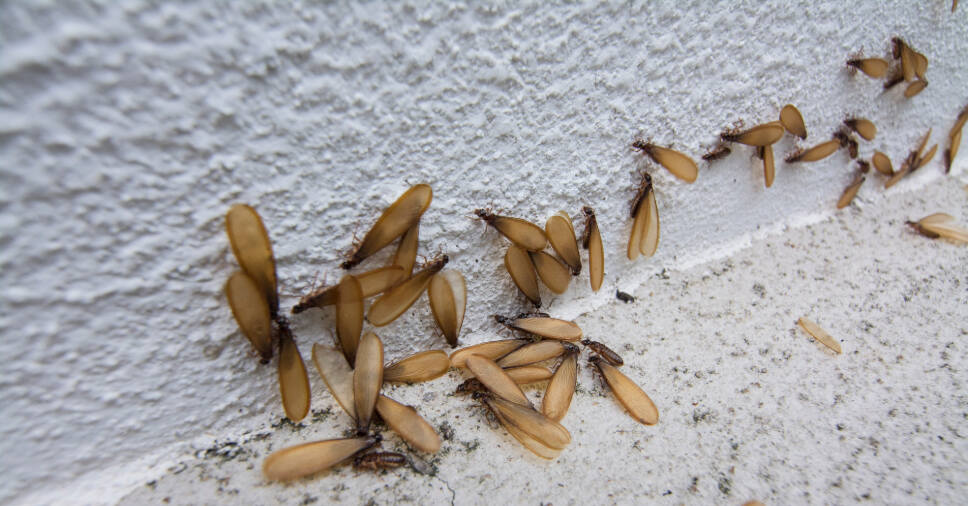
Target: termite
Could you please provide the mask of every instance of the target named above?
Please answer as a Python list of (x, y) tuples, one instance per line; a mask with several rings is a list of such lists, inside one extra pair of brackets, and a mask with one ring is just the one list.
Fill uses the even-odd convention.
[(837, 203), (837, 209), (841, 209), (849, 205), (859, 190), (859, 189), (866, 179), (862, 173), (859, 173), (849, 185), (845, 189)]
[(693, 183), (697, 178), (698, 172), (698, 168), (693, 160), (685, 154), (669, 148), (661, 147), (649, 142), (639, 139), (632, 142), (632, 147), (640, 150), (657, 163), (661, 165), (678, 178), (689, 183)]
[(478, 209), (473, 212), (483, 221), (495, 229), (513, 243), (528, 251), (541, 251), (547, 244), (547, 238), (544, 230), (529, 221), (518, 218), (497, 215), (485, 209)]
[(267, 479), (279, 481), (289, 481), (320, 472), (348, 459), (354, 455), (378, 444), (382, 440), (379, 435), (344, 439), (336, 439), (306, 443), (276, 451), (268, 456), (263, 463), (262, 470)]
[(412, 187), (387, 208), (345, 261), (340, 266), (345, 269), (350, 269), (406, 233), (417, 223), (432, 201), (432, 190), (429, 185), (419, 184)]
[(585, 220), (585, 226), (582, 238), (582, 245), (584, 249), (588, 250), (589, 260), (589, 277), (592, 290), (596, 292), (600, 289), (603, 280), (604, 270), (604, 256), (602, 239), (595, 214), (592, 208), (588, 206), (584, 206), (582, 210)]
[(729, 130), (721, 134), (721, 139), (728, 142), (735, 142), (752, 146), (764, 146), (773, 144), (780, 140), (785, 130), (783, 125), (778, 121), (768, 123), (755, 126), (747, 130), (738, 132)]
[(844, 123), (847, 127), (856, 132), (863, 138), (868, 141), (874, 140), (877, 132), (877, 129), (874, 123), (864, 118), (849, 118), (844, 121)]
[(616, 298), (626, 303), (630, 303), (635, 302), (635, 297), (625, 292), (616, 289)]
[(633, 222), (627, 249), (627, 256), (629, 260), (635, 260), (640, 254), (650, 257), (655, 253), (659, 241), (660, 231), (660, 224), (651, 176), (647, 173), (643, 173), (642, 180), (638, 193), (633, 201), (632, 210)]
[(885, 76), (889, 65), (887, 61), (879, 58), (867, 58), (865, 59), (852, 59), (847, 61), (847, 65), (851, 67), (859, 70), (870, 77), (877, 79), (881, 78)]
[(962, 243), (968, 243), (968, 230), (956, 224), (955, 219), (951, 216), (945, 213), (935, 213), (922, 219), (917, 222), (907, 221), (906, 224), (910, 226), (920, 234), (930, 238), (936, 238), (943, 237), (952, 241)]
[(581, 343), (613, 366), (622, 366), (624, 363), (623, 359), (615, 352), (603, 343), (587, 339), (583, 339)]
[(841, 145), (841, 141), (837, 139), (832, 139), (805, 150), (798, 150), (787, 157), (785, 161), (788, 163), (801, 162), (811, 162), (821, 160), (833, 154)]
[(597, 356), (591, 356), (588, 360), (589, 364), (594, 365), (609, 386), (615, 396), (631, 416), (637, 421), (646, 425), (655, 425), (659, 419), (659, 413), (654, 403), (644, 391), (634, 382), (626, 376), (614, 366)]
[(409, 279), (397, 285), (386, 292), (372, 304), (365, 319), (375, 326), (383, 326), (392, 322), (412, 306), (428, 286), (433, 276), (442, 270), (449, 260), (448, 255), (441, 255), (431, 261)]
[(465, 313), (467, 296), (465, 279), (459, 271), (453, 270), (444, 270), (432, 276), (428, 289), (428, 296), (433, 316), (438, 326), (448, 343), (453, 347), (457, 344)]
[(495, 320), (508, 328), (532, 334), (543, 338), (574, 342), (580, 340), (582, 336), (582, 329), (573, 322), (550, 317), (546, 315), (523, 314), (515, 318), (510, 318), (499, 315), (493, 315)]
[(473, 396), (492, 412), (505, 429), (523, 445), (538, 456), (547, 459), (555, 459), (571, 441), (570, 433), (563, 426), (530, 407), (509, 401), (486, 392), (476, 392)]

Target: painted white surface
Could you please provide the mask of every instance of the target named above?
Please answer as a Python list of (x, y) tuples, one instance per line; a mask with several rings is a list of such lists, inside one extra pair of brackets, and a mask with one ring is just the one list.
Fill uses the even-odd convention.
[[(721, 256), (756, 233), (828, 212), (853, 173), (844, 154), (804, 167), (779, 166), (775, 186), (767, 191), (747, 148), (712, 166), (701, 163), (698, 182), (686, 186), (631, 152), (627, 145), (638, 133), (699, 158), (722, 128), (742, 118), (748, 125), (773, 120), (784, 103), (795, 102), (807, 119), (808, 144), (826, 138), (850, 113), (868, 117), (880, 127), (875, 143), (862, 143), (862, 156), (880, 148), (898, 162), (929, 126), (941, 140), (965, 99), (967, 26), (964, 9), (952, 15), (947, 2), (869, 3), (848, 7), (837, 1), (714, 4), (699, 1), (566, 7), (487, 8), (475, 5), (313, 5), (6, 2), (0, 7), (0, 350), (7, 365), (0, 370), (0, 500), (29, 500), (31, 491), (97, 489), (184, 450), (185, 443), (205, 434), (236, 433), (264, 426), (281, 416), (273, 367), (258, 366), (232, 320), (220, 288), (235, 266), (222, 229), (224, 213), (233, 202), (249, 202), (261, 212), (274, 242), (284, 308), (309, 288), (316, 275), (334, 281), (341, 253), (409, 183), (428, 182), (436, 194), (421, 226), (421, 253), (446, 252), (467, 278), (470, 298), (462, 343), (491, 339), (498, 330), (486, 315), (525, 309), (502, 269), (505, 241), (468, 218), (471, 209), (488, 205), (540, 223), (561, 208), (576, 216), (581, 204), (596, 207), (607, 247), (606, 284), (596, 297), (587, 288), (587, 273), (547, 306), (555, 314), (570, 318), (610, 300), (616, 286), (631, 291), (652, 274)], [(901, 35), (930, 58), (927, 89), (912, 101), (881, 90), (880, 82), (845, 72), (843, 60), (861, 47), (867, 55), (885, 55), (893, 35)], [(656, 258), (631, 264), (624, 259), (628, 204), (642, 168), (655, 174), (663, 235)], [(433, 334), (426, 301), (383, 330), (388, 358), (444, 343)], [(293, 319), (304, 356), (332, 323), (329, 315), (318, 312)], [(860, 198), (879, 200), (881, 185), (866, 185)], [(776, 146), (778, 158), (793, 148), (786, 139)], [(935, 162), (919, 178), (931, 179), (940, 170)], [(327, 395), (313, 374), (314, 397)]]

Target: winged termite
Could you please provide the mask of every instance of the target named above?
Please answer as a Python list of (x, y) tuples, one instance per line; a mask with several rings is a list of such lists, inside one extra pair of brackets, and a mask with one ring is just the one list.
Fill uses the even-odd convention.
[(617, 367), (624, 365), (624, 361), (619, 355), (606, 345), (600, 342), (599, 342), (586, 339), (581, 341), (581, 344), (587, 347), (600, 357), (612, 365)]
[[(360, 285), (363, 299), (379, 294), (392, 287), (407, 277), (402, 267), (394, 265), (382, 267), (363, 273), (354, 275)], [(336, 304), (338, 284), (315, 290), (305, 296), (292, 308), (292, 313), (297, 314), (313, 307), (323, 307)]]
[(485, 209), (478, 209), (473, 212), (489, 225), (493, 227), (513, 243), (529, 251), (539, 251), (545, 248), (547, 244), (547, 238), (543, 229), (528, 221), (518, 218), (496, 215)]
[(378, 470), (398, 468), (408, 464), (408, 458), (404, 454), (393, 452), (371, 452), (360, 455), (354, 459), (354, 468), (359, 469), (367, 469), (375, 471)]
[(491, 392), (500, 397), (519, 404), (531, 406), (530, 402), (516, 382), (495, 362), (487, 358), (472, 354), (466, 361), (467, 367), (484, 386)]
[(576, 236), (572, 222), (567, 213), (560, 211), (546, 221), (545, 232), (549, 242), (554, 250), (570, 268), (573, 275), (578, 275), (581, 270), (581, 259), (579, 254)]
[(841, 209), (849, 205), (866, 179), (865, 178), (862, 173), (857, 175), (854, 179), (846, 188), (837, 202), (837, 209)]
[(348, 364), (340, 351), (333, 347), (314, 344), (312, 351), (313, 362), (332, 395), (343, 409), (355, 422), (356, 418), (356, 413), (353, 389), (353, 370)]
[(957, 154), (961, 140), (962, 130), (960, 129), (955, 131), (951, 137), (949, 146), (945, 152), (945, 157), (944, 161), (945, 165), (946, 173), (950, 172), (954, 160)]
[(551, 420), (557, 422), (564, 418), (569, 408), (577, 383), (577, 362), (578, 354), (576, 350), (566, 354), (558, 366), (547, 387), (542, 403), (542, 413)]
[(901, 71), (905, 81), (912, 81), (915, 77), (915, 64), (913, 50), (901, 39), (896, 37), (891, 40), (894, 44), (894, 57), (900, 59)]
[(968, 243), (968, 230), (956, 224), (955, 220), (952, 216), (945, 213), (936, 213), (923, 218), (917, 222), (908, 221), (907, 224), (926, 237), (935, 238), (941, 237), (960, 243)]
[(535, 307), (541, 307), (541, 302), (537, 281), (537, 274), (532, 260), (527, 251), (512, 243), (508, 249), (505, 256), (504, 263), (507, 270), (516, 286)]
[(797, 108), (791, 104), (787, 104), (781, 109), (779, 119), (784, 128), (793, 135), (801, 138), (802, 139), (806, 139), (807, 135), (806, 127), (801, 114)]
[(877, 131), (875, 124), (867, 119), (859, 118), (849, 118), (843, 122), (847, 127), (856, 132), (863, 138), (869, 142), (875, 138)]
[(509, 318), (498, 315), (494, 315), (495, 320), (500, 323), (511, 329), (526, 332), (543, 338), (574, 342), (582, 338), (582, 330), (573, 322), (545, 316), (536, 316), (524, 314), (514, 318)]
[(449, 260), (448, 255), (442, 255), (432, 261), (409, 279), (395, 286), (386, 292), (372, 304), (366, 318), (372, 325), (379, 327), (389, 324), (411, 307), (426, 289), (434, 275), (441, 271)]
[(546, 447), (559, 450), (564, 449), (571, 441), (570, 433), (562, 426), (531, 407), (510, 401), (495, 395), (490, 395), (486, 393), (479, 393), (474, 397), (483, 400), (489, 408), (505, 422), (514, 426), (538, 441)]
[(337, 336), (347, 361), (351, 364), (355, 362), (356, 349), (362, 332), (364, 307), (362, 289), (358, 280), (353, 275), (344, 275), (337, 288), (336, 326)]
[(865, 160), (857, 160), (857, 165), (859, 170), (862, 174), (866, 174), (869, 173), (870, 169), (870, 163)]
[(341, 264), (342, 268), (349, 269), (361, 262), (404, 234), (419, 221), (422, 215), (430, 205), (433, 194), (431, 187), (426, 184), (419, 184), (410, 188), (385, 210), (347, 260)]
[(615, 294), (617, 299), (622, 301), (625, 303), (631, 303), (635, 302), (635, 297), (625, 292), (618, 290), (617, 289)]
[(450, 355), (450, 362), (452, 367), (459, 368), (466, 367), (466, 361), (469, 356), (474, 355), (478, 355), (492, 360), (496, 360), (504, 356), (530, 342), (524, 339), (507, 339), (503, 340), (491, 341), (466, 347), (456, 351)]
[(768, 188), (772, 186), (775, 176), (775, 165), (772, 145), (762, 146), (757, 148), (758, 155), (763, 161), (764, 178), (765, 186)]
[(923, 167), (932, 160), (935, 155), (937, 151), (938, 145), (934, 144), (924, 155), (919, 158), (914, 166), (913, 165), (912, 171), (919, 169)]
[(904, 95), (907, 98), (911, 98), (917, 95), (927, 87), (928, 83), (926, 80), (918, 80), (911, 82), (905, 90)]
[(584, 249), (588, 250), (589, 260), (589, 277), (592, 290), (596, 292), (600, 289), (603, 280), (604, 270), (604, 257), (603, 246), (600, 232), (595, 214), (592, 208), (588, 206), (583, 206), (582, 211), (585, 217), (585, 228), (583, 233), (582, 244)]
[(271, 245), (267, 231), (258, 213), (250, 206), (243, 204), (236, 204), (231, 207), (226, 215), (226, 231), (234, 254), (243, 271), (258, 285), (264, 294), (270, 310), (270, 315), (274, 318), (278, 310), (278, 296), (275, 264)]
[(567, 266), (562, 262), (551, 255), (542, 251), (528, 253), (539, 277), (544, 284), (554, 293), (560, 294), (565, 292), (571, 280), (570, 272)]
[(287, 417), (292, 421), (297, 422), (305, 417), (308, 412), (310, 403), (310, 387), (307, 373), (302, 358), (289, 330), (283, 323), (280, 327), (280, 345), (278, 367), (278, 378), (283, 405)]
[[(504, 371), (517, 385), (525, 385), (547, 380), (552, 377), (552, 371), (545, 367), (536, 365), (523, 366), (504, 369)], [(455, 393), (471, 393), (477, 391), (484, 391), (488, 389), (475, 377), (462, 382), (456, 389)]]
[(445, 352), (438, 350), (431, 350), (418, 353), (407, 357), (385, 367), (383, 375), (384, 382), (401, 382), (412, 383), (428, 381), (444, 375), (450, 367), (450, 360)]
[(335, 439), (306, 443), (276, 451), (267, 457), (263, 463), (262, 470), (267, 479), (281, 481), (289, 481), (323, 471), (377, 444), (382, 439), (378, 436), (371, 436), (345, 439)]
[(834, 338), (812, 321), (804, 317), (803, 317), (798, 320), (798, 324), (801, 328), (815, 339), (838, 354), (842, 354), (841, 346)]
[(821, 160), (833, 154), (841, 145), (841, 141), (837, 139), (832, 139), (805, 150), (798, 150), (790, 155), (786, 159), (786, 163), (803, 162), (811, 162)]
[(633, 224), (627, 251), (627, 256), (630, 260), (634, 260), (640, 255), (651, 256), (656, 252), (660, 234), (660, 224), (651, 176), (647, 173), (643, 173), (641, 185), (632, 207)]
[(853, 59), (847, 61), (847, 65), (856, 68), (870, 77), (877, 79), (884, 77), (886, 75), (889, 65), (887, 61), (880, 58), (868, 58), (864, 59)]
[(419, 241), (419, 221), (407, 230), (403, 235), (390, 265), (399, 266), (403, 268), (406, 277), (411, 276), (416, 261)]
[(383, 383), (384, 358), (382, 342), (378, 336), (371, 332), (366, 332), (359, 343), (353, 375), (353, 390), (358, 434), (364, 434), (368, 431), (379, 393)]
[[(513, 402), (511, 407), (503, 406), (496, 402), (494, 398), (483, 392), (475, 393), (475, 398), (481, 401), (494, 415), (505, 429), (524, 446), (538, 456), (549, 460), (557, 457), (566, 444), (562, 445), (557, 440), (562, 438), (562, 433), (558, 430), (564, 430), (570, 442), (570, 436), (564, 428), (536, 412), (533, 412), (544, 418), (543, 420), (531, 414), (515, 408)], [(548, 425), (554, 423), (557, 427)], [(554, 433), (548, 434), (549, 430)], [(535, 436), (530, 433), (539, 434)]]
[(846, 131), (842, 129), (835, 132), (833, 136), (839, 143), (840, 147), (847, 148), (849, 156), (853, 159), (858, 156), (858, 144), (855, 138)]
[(887, 155), (879, 151), (875, 151), (872, 157), (871, 161), (876, 170), (882, 174), (890, 176), (894, 174), (892, 163)]
[(727, 156), (731, 153), (731, 149), (724, 143), (721, 142), (702, 156), (702, 159), (709, 162), (721, 159)]
[(735, 142), (752, 146), (762, 146), (771, 145), (779, 141), (782, 137), (785, 130), (783, 126), (780, 122), (771, 122), (755, 126), (747, 130), (738, 132), (731, 131), (727, 131), (721, 134), (722, 140), (729, 142)]
[(464, 277), (458, 270), (443, 270), (432, 277), (428, 289), (428, 296), (435, 321), (449, 343), (452, 347), (457, 345), (459, 334), (462, 326), (466, 305), (466, 285)]
[(414, 448), (420, 451), (428, 453), (435, 453), (440, 450), (441, 442), (440, 437), (429, 423), (420, 416), (414, 408), (400, 403), (383, 395), (379, 395), (376, 404), (376, 409), (380, 416), (389, 427)]
[(697, 179), (698, 173), (698, 167), (692, 159), (683, 153), (667, 148), (658, 146), (642, 140), (637, 140), (633, 142), (632, 147), (640, 150), (651, 158), (651, 159), (665, 168), (678, 178), (692, 184)]
[(658, 422), (659, 414), (655, 405), (646, 393), (634, 382), (612, 365), (597, 356), (592, 356), (588, 360), (591, 364), (595, 365), (615, 396), (628, 412), (633, 419), (645, 425), (653, 425)]
[(525, 345), (513, 351), (497, 361), (498, 366), (507, 368), (533, 364), (539, 362), (557, 357), (570, 350), (577, 349), (574, 345), (560, 341), (554, 340), (544, 340)]
[(270, 310), (264, 292), (252, 278), (243, 271), (237, 271), (226, 282), (224, 290), (234, 317), (239, 327), (262, 358), (263, 362), (268, 362), (273, 353), (272, 344), (272, 328)]

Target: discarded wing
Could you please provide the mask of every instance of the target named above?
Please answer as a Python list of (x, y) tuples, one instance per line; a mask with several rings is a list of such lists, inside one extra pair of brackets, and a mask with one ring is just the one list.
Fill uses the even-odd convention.
[(226, 230), (234, 255), (242, 268), (262, 290), (268, 303), (271, 315), (275, 316), (278, 310), (278, 297), (275, 264), (270, 241), (267, 231), (259, 215), (252, 207), (242, 204), (236, 204), (231, 207), (226, 216)]
[(787, 157), (786, 163), (801, 162), (811, 162), (821, 160), (833, 154), (841, 145), (841, 141), (837, 139), (833, 139), (817, 145), (807, 150), (798, 151)]
[(336, 325), (337, 336), (347, 361), (351, 364), (355, 363), (355, 357), (358, 344), (362, 332), (364, 309), (362, 289), (358, 280), (353, 275), (344, 275), (337, 288)]
[(508, 318), (495, 315), (496, 320), (509, 328), (529, 333), (543, 338), (574, 342), (580, 340), (582, 336), (582, 330), (573, 322), (550, 317), (540, 316), (523, 315), (517, 318)]
[(779, 141), (782, 137), (785, 130), (783, 126), (779, 121), (758, 125), (748, 130), (736, 133), (728, 132), (721, 134), (721, 138), (725, 141), (731, 142), (735, 142), (752, 146), (762, 146), (771, 145)]
[(798, 324), (801, 328), (818, 341), (838, 354), (842, 353), (840, 344), (830, 335), (816, 324), (807, 318), (803, 317), (798, 320)]
[(951, 137), (949, 148), (946, 150), (944, 164), (945, 162), (946, 173), (950, 171), (954, 160), (957, 155), (961, 139), (962, 131), (960, 128)]
[(458, 338), (463, 322), (466, 306), (466, 285), (464, 277), (458, 270), (443, 270), (432, 277), (428, 289), (428, 296), (433, 316), (438, 326), (451, 346), (457, 346)]
[(249, 275), (242, 271), (237, 271), (226, 282), (224, 290), (234, 317), (240, 329), (260, 355), (264, 361), (268, 361), (273, 354), (272, 343), (272, 330), (270, 310), (263, 291)]
[[(378, 268), (364, 273), (356, 274), (355, 276), (360, 285), (363, 299), (382, 293), (407, 278), (402, 267), (394, 265)], [(293, 307), (292, 312), (298, 314), (312, 307), (323, 307), (336, 304), (339, 284), (335, 284), (315, 291), (301, 298), (299, 303)]]
[(937, 151), (938, 145), (934, 144), (930, 150), (917, 160), (917, 161), (912, 170), (916, 170), (923, 167), (932, 160), (935, 155)]
[(875, 151), (872, 157), (871, 161), (876, 170), (882, 174), (890, 176), (894, 174), (892, 163), (887, 155), (879, 151)]
[(938, 213), (927, 216), (918, 222), (907, 222), (923, 235), (933, 238), (942, 237), (960, 243), (968, 243), (968, 230), (956, 224), (953, 217), (945, 213)]
[(297, 422), (305, 417), (308, 412), (310, 404), (310, 386), (304, 363), (297, 347), (291, 336), (286, 331), (281, 335), (278, 368), (278, 377), (283, 406), (287, 417), (292, 421)]
[(643, 182), (633, 206), (633, 222), (626, 256), (631, 260), (636, 259), (639, 255), (652, 256), (656, 251), (659, 239), (660, 231), (659, 219), (651, 176), (646, 173), (643, 177)]
[(577, 364), (578, 352), (566, 354), (556, 370), (549, 383), (542, 401), (542, 413), (551, 420), (558, 422), (567, 414), (577, 384)]
[(529, 251), (539, 251), (545, 248), (547, 244), (547, 239), (544, 230), (529, 221), (518, 218), (496, 215), (484, 209), (477, 209), (475, 214), (503, 235), (513, 243)]
[(459, 368), (466, 367), (466, 361), (469, 356), (473, 355), (477, 355), (497, 361), (496, 360), (529, 343), (529, 341), (524, 339), (508, 339), (504, 340), (491, 341), (470, 346), (457, 350), (450, 355), (450, 362), (452, 367)]
[(877, 131), (876, 127), (873, 122), (862, 118), (852, 118), (844, 121), (845, 125), (859, 134), (863, 138), (869, 142), (875, 138)]
[(791, 104), (788, 104), (781, 109), (779, 118), (781, 123), (786, 130), (792, 134), (802, 139), (806, 139), (807, 133), (804, 121), (801, 114), (797, 108)]
[(376, 401), (383, 383), (384, 358), (382, 342), (378, 336), (371, 332), (367, 332), (362, 338), (359, 344), (353, 376), (353, 386), (355, 409), (357, 416), (357, 432), (362, 434), (368, 431)]
[(525, 395), (516, 382), (496, 363), (488, 358), (472, 355), (466, 361), (467, 367), (484, 386), (491, 392), (500, 397), (519, 404), (531, 406), (530, 400)]
[(560, 356), (569, 350), (574, 349), (574, 346), (557, 340), (543, 340), (537, 342), (525, 345), (513, 351), (497, 361), (497, 364), (502, 367), (514, 367), (532, 364)]
[(390, 265), (402, 267), (406, 276), (411, 276), (416, 261), (419, 242), (419, 221), (407, 230), (402, 237)]
[(588, 361), (596, 366), (615, 396), (633, 418), (644, 425), (653, 425), (658, 422), (659, 416), (656, 406), (646, 393), (634, 382), (626, 376), (615, 367), (596, 356), (591, 356)]
[(542, 251), (529, 252), (530, 258), (539, 277), (544, 284), (554, 293), (560, 294), (566, 291), (571, 280), (571, 274), (567, 265), (551, 255)]
[(849, 205), (866, 179), (862, 174), (858, 174), (852, 182), (845, 189), (837, 203), (837, 209), (841, 209)]
[(441, 270), (449, 260), (447, 255), (442, 255), (409, 279), (397, 285), (386, 292), (372, 304), (366, 318), (373, 325), (379, 327), (389, 324), (411, 307), (422, 294), (429, 284), (433, 276)]
[(410, 188), (385, 210), (349, 258), (341, 265), (345, 270), (353, 267), (403, 235), (417, 223), (430, 204), (433, 194), (431, 187), (426, 184), (419, 184)]
[(554, 250), (570, 268), (573, 275), (578, 275), (581, 270), (581, 263), (576, 236), (572, 222), (567, 213), (561, 211), (547, 220), (545, 227), (545, 232), (549, 242)]
[(389, 427), (414, 448), (422, 452), (435, 453), (440, 450), (441, 442), (440, 437), (429, 423), (418, 414), (414, 408), (402, 404), (383, 395), (379, 395), (376, 404), (376, 409), (380, 416)]
[(504, 259), (505, 266), (515, 284), (522, 293), (537, 307), (541, 307), (540, 293), (538, 287), (536, 270), (531, 258), (527, 251), (514, 244), (509, 246)]
[(639, 149), (649, 156), (652, 160), (661, 165), (678, 178), (689, 183), (693, 183), (697, 179), (698, 173), (698, 168), (695, 162), (691, 158), (684, 154), (675, 150), (668, 148), (657, 146), (649, 142), (638, 140), (633, 143), (633, 147)]
[(586, 218), (585, 226), (585, 230), (583, 234), (583, 247), (588, 250), (589, 262), (589, 272), (590, 284), (593, 291), (597, 292), (600, 288), (603, 280), (604, 270), (604, 258), (603, 245), (600, 232), (595, 214), (591, 207), (585, 205), (582, 210)]
[(581, 343), (587, 347), (600, 357), (610, 364), (617, 367), (624, 365), (624, 361), (619, 355), (606, 345), (600, 342), (585, 339)]
[(450, 367), (450, 360), (445, 352), (438, 350), (432, 350), (418, 353), (405, 358), (385, 367), (383, 375), (384, 382), (401, 382), (412, 383), (428, 381), (444, 375)]
[(858, 69), (862, 72), (870, 77), (877, 79), (882, 78), (886, 75), (889, 65), (888, 61), (878, 58), (868, 58), (866, 59), (857, 59), (849, 60), (847, 64)]
[(765, 186), (768, 188), (772, 186), (775, 176), (775, 164), (773, 150), (772, 146), (763, 146), (758, 148), (758, 153), (763, 162), (764, 176)]
[(289, 481), (325, 470), (380, 442), (379, 436), (342, 439), (336, 439), (306, 443), (276, 451), (267, 457), (263, 463), (263, 473), (269, 480)]
[(926, 80), (917, 80), (908, 85), (909, 86), (905, 89), (904, 96), (907, 98), (911, 98), (917, 95), (927, 87), (928, 83)]
[(333, 347), (314, 344), (312, 351), (312, 357), (318, 371), (336, 401), (355, 422), (356, 418), (356, 413), (353, 389), (353, 371), (339, 350)]

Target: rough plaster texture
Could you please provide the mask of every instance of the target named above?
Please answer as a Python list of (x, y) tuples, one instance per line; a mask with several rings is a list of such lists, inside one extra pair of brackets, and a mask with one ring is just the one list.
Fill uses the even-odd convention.
[[(593, 296), (584, 273), (565, 295), (546, 298), (555, 315), (577, 317), (610, 301), (616, 285), (631, 292), (658, 272), (690, 267), (749, 244), (751, 234), (766, 234), (830, 209), (852, 174), (844, 154), (804, 168), (780, 165), (774, 187), (766, 191), (748, 149), (706, 167), (694, 185), (682, 184), (629, 151), (629, 141), (639, 133), (698, 157), (715, 142), (716, 132), (742, 118), (748, 124), (772, 120), (783, 103), (795, 102), (804, 114), (812, 141), (827, 137), (847, 114), (861, 114), (878, 123), (878, 140), (862, 146), (863, 156), (878, 148), (899, 160), (928, 126), (945, 133), (964, 102), (966, 13), (949, 14), (947, 2), (870, 3), (847, 6), (835, 1), (714, 4), (698, 1), (568, 6), (394, 5), (130, 2), (5, 2), (0, 7), (0, 349), (7, 364), (0, 372), (0, 500), (112, 500), (123, 485), (150, 475), (202, 436), (259, 432), (281, 416), (272, 367), (259, 366), (236, 330), (220, 289), (235, 267), (222, 228), (224, 211), (235, 201), (252, 203), (264, 217), (275, 245), (284, 307), (309, 288), (317, 274), (333, 282), (341, 253), (410, 182), (429, 182), (436, 197), (421, 226), (422, 253), (447, 252), (466, 276), (471, 294), (462, 342), (492, 339), (497, 331), (486, 315), (523, 309), (500, 264), (505, 242), (466, 217), (473, 208), (487, 205), (540, 222), (562, 208), (575, 215), (583, 203), (597, 208), (607, 247), (606, 286)], [(867, 55), (885, 55), (893, 35), (901, 35), (930, 58), (927, 90), (910, 102), (843, 68), (845, 56), (863, 47)], [(655, 258), (631, 264), (623, 259), (628, 203), (643, 168), (655, 174), (664, 237)], [(383, 331), (389, 358), (444, 343), (434, 335), (425, 301)], [(332, 315), (315, 311), (293, 321), (305, 357), (312, 341), (326, 341)], [(679, 443), (674, 417), (648, 435)], [(326, 406), (328, 395), (313, 374), (314, 405)], [(859, 198), (877, 203), (883, 191), (869, 183)], [(567, 459), (591, 459), (596, 449), (579, 445)], [(446, 410), (465, 409), (448, 403), (429, 415), (439, 425)], [(516, 449), (492, 454), (489, 459), (522, 459)], [(937, 162), (911, 184), (922, 184), (938, 173)], [(686, 335), (670, 321), (657, 332)], [(786, 139), (777, 146), (778, 157), (794, 146)], [(695, 361), (712, 359), (698, 346)], [(633, 360), (633, 368), (664, 371)]]

